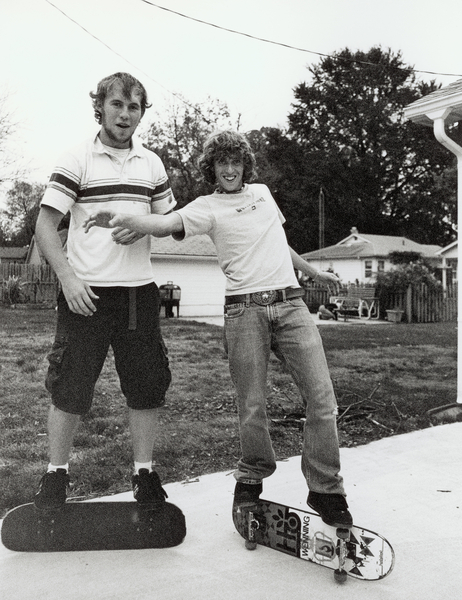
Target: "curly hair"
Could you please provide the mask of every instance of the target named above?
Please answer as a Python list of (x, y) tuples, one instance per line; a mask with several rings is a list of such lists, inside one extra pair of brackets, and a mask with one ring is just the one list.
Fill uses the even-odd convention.
[(255, 158), (249, 143), (242, 134), (229, 130), (214, 132), (209, 136), (204, 144), (202, 155), (198, 158), (198, 166), (204, 179), (207, 183), (216, 184), (215, 169), (215, 161), (221, 161), (226, 158), (237, 156), (242, 159), (244, 164), (243, 183), (248, 183), (256, 178), (256, 163)]
[(123, 93), (126, 98), (130, 98), (133, 91), (136, 91), (140, 96), (141, 111), (143, 116), (146, 109), (152, 107), (148, 102), (147, 93), (145, 87), (134, 77), (128, 73), (118, 72), (102, 79), (98, 84), (96, 92), (90, 92), (89, 94), (92, 99), (92, 103), (96, 120), (100, 125), (102, 116), (101, 111), (101, 106), (103, 105), (107, 95), (111, 90), (115, 83), (121, 83)]

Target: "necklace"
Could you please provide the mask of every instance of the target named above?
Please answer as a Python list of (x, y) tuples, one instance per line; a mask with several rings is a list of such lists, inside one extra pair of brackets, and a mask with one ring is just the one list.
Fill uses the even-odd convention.
[(245, 186), (245, 184), (243, 184), (239, 190), (235, 190), (230, 192), (223, 190), (219, 187), (214, 191), (214, 193), (221, 194), (237, 194), (243, 191)]

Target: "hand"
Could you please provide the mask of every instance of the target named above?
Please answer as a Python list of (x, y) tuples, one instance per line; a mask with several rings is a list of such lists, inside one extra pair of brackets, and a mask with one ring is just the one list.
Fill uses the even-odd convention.
[(85, 229), (85, 233), (88, 233), (89, 229), (95, 226), (106, 228), (112, 228), (115, 226), (111, 222), (116, 215), (109, 211), (101, 211), (91, 215), (84, 221), (83, 226)]
[(91, 316), (97, 310), (92, 300), (97, 300), (99, 297), (93, 292), (88, 284), (77, 277), (72, 277), (71, 279), (61, 282), (63, 292), (70, 310), (75, 313), (85, 316)]
[(130, 245), (136, 242), (145, 236), (145, 234), (134, 232), (128, 229), (120, 227), (116, 227), (112, 233), (112, 237), (113, 241), (117, 244), (124, 245)]
[(315, 276), (314, 281), (318, 283), (318, 282), (323, 283), (328, 283), (326, 284), (332, 283), (336, 284), (340, 282), (340, 280), (334, 273), (328, 272), (319, 271), (317, 275)]

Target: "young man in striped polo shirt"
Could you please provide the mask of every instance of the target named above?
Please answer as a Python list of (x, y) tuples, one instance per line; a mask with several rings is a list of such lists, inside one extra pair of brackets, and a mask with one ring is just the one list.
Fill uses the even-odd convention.
[[(90, 409), (95, 385), (104, 363), (108, 350), (112, 346), (121, 388), (127, 401), (135, 464), (133, 479), (134, 496), (139, 502), (162, 506), (166, 496), (156, 472), (152, 470), (152, 456), (157, 427), (157, 408), (163, 404), (171, 376), (159, 326), (159, 297), (150, 262), (151, 238), (120, 227), (112, 231), (96, 228), (86, 236), (81, 225), (97, 208), (117, 209), (134, 215), (167, 214), (176, 205), (163, 164), (158, 156), (145, 148), (132, 136), (149, 105), (145, 88), (138, 80), (126, 73), (116, 73), (99, 82), (96, 93), (90, 93), (97, 122), (102, 126), (94, 138), (60, 156), (43, 197), (36, 228), (36, 239), (45, 257), (58, 276), (61, 286), (58, 302), (56, 337), (50, 354), (46, 384), (52, 399), (48, 421), (50, 461), (47, 472), (42, 478), (35, 500), (37, 508), (55, 508), (65, 502), (68, 483), (68, 462), (80, 417)], [(71, 215), (66, 252), (56, 231), (62, 219), (69, 211)]]

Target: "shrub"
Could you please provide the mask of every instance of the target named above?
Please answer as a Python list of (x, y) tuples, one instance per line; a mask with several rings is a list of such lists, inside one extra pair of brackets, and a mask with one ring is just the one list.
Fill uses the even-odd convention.
[(25, 295), (23, 290), (25, 283), (21, 281), (21, 278), (17, 276), (10, 276), (7, 280), (3, 282), (3, 301), (11, 306), (25, 301)]

